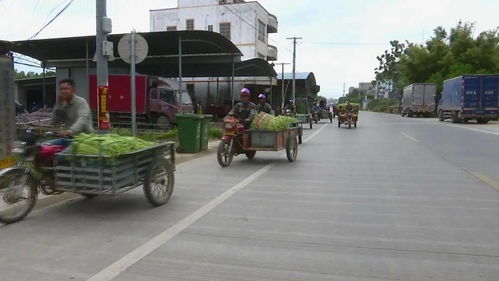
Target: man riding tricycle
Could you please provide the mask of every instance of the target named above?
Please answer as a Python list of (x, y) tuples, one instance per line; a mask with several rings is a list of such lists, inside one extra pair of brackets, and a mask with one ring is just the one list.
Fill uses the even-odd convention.
[(36, 204), (38, 192), (48, 195), (56, 195), (65, 192), (71, 192), (83, 195), (88, 198), (100, 195), (115, 195), (143, 185), (146, 197), (153, 206), (158, 206), (166, 203), (170, 197), (173, 190), (174, 178), (174, 143), (157, 144), (146, 142), (133, 144), (133, 151), (114, 156), (107, 155), (100, 141), (106, 139), (116, 144), (117, 135), (98, 135), (96, 139), (98, 144), (93, 146), (98, 152), (79, 154), (75, 148), (75, 143), (83, 136), (87, 137), (93, 131), (91, 113), (87, 102), (82, 98), (75, 95), (74, 81), (66, 79), (59, 82), (59, 97), (54, 116), (54, 123), (60, 122), (65, 124), (64, 130), (57, 132), (49, 132), (42, 135), (36, 134), (31, 129), (26, 129), (20, 139), (13, 144), (12, 152), (17, 158), (16, 165), (0, 170), (0, 223), (10, 223), (19, 221), (29, 214)]
[[(241, 92), (241, 102), (239, 102), (224, 120), (223, 127), (224, 131), (224, 135), (218, 146), (217, 157), (218, 163), (223, 167), (228, 167), (232, 162), (234, 156), (244, 154), (248, 159), (252, 160), (255, 156), (257, 151), (278, 151), (286, 148), (288, 160), (294, 162), (297, 156), (299, 131), (298, 127), (287, 128), (280, 130), (273, 131), (267, 130), (252, 130), (251, 125), (256, 116), (255, 105), (250, 102), (250, 93), (248, 89), (244, 88)], [(296, 121), (293, 117), (287, 116), (283, 116), (275, 117), (261, 112), (259, 116), (261, 116), (269, 120), (276, 119), (294, 120), (296, 125)]]
[(340, 104), (337, 106), (338, 116), (338, 127), (341, 127), (342, 124), (346, 125), (350, 129), (352, 126), (357, 127), (358, 117), (359, 105), (357, 104), (351, 103), (348, 99), (345, 104)]

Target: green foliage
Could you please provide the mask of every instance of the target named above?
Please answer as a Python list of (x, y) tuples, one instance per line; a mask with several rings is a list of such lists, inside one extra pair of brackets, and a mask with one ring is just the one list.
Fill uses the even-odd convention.
[(221, 139), (223, 136), (223, 130), (220, 129), (215, 127), (210, 127), (209, 130), (209, 138), (212, 139)]
[[(36, 73), (31, 71), (26, 73), (27, 72), (22, 71), (18, 72), (20, 71), (15, 70), (15, 79), (19, 79), (36, 78), (41, 78), (43, 77), (43, 73)], [(57, 74), (53, 71), (47, 71), (45, 75), (47, 77), (52, 77), (56, 75)]]
[(367, 110), (377, 112), (390, 112), (389, 108), (392, 106), (397, 106), (399, 105), (399, 101), (390, 99), (375, 99), (370, 101), (367, 107)]
[(443, 80), (466, 74), (476, 74), (499, 73), (499, 29), (482, 32), (475, 39), (473, 35), (475, 30), (475, 24), (459, 22), (457, 26), (448, 31), (441, 27), (434, 28), (434, 34), (424, 45), (411, 43), (401, 44), (397, 41), (391, 41), (392, 48), (377, 58), (381, 65), (375, 69), (376, 80), (380, 82), (392, 80), (396, 90), (400, 93), (403, 87), (412, 83), (436, 83), (438, 94), (442, 91)]
[[(170, 140), (176, 140), (177, 136), (177, 129), (171, 129), (173, 130), (165, 131), (147, 131), (139, 132), (137, 136), (139, 138), (146, 141), (155, 142), (162, 142)], [(127, 128), (115, 128), (111, 130), (110, 134), (115, 134), (121, 136), (132, 136), (132, 134), (131, 129)]]

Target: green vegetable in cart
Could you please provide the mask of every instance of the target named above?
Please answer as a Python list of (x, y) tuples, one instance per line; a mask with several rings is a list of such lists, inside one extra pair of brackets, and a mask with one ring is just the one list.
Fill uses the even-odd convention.
[(101, 135), (97, 134), (81, 134), (76, 136), (72, 143), (73, 153), (79, 155), (99, 155), (116, 157), (122, 155), (153, 146), (155, 143), (143, 140), (135, 137), (121, 136), (114, 134), (105, 134)]

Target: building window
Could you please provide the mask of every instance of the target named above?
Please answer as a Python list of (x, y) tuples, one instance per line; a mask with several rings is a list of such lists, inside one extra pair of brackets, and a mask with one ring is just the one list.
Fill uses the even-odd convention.
[(177, 26), (167, 26), (167, 31), (176, 31), (177, 30)]
[(220, 23), (220, 34), (221, 34), (230, 40), (231, 38), (231, 24), (229, 23)]
[(262, 21), (258, 20), (258, 39), (263, 42), (266, 42), (266, 25)]
[(187, 19), (186, 22), (186, 30), (194, 30), (194, 19)]
[(208, 25), (208, 31), (213, 32), (213, 25)]

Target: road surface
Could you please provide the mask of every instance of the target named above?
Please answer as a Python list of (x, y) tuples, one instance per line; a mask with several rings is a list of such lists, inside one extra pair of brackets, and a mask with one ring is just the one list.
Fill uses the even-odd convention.
[(306, 143), (301, 146), (297, 162), (289, 164), (283, 153), (258, 153), (252, 162), (238, 156), (231, 167), (223, 169), (218, 166), (214, 154), (178, 166), (174, 195), (166, 206), (151, 209), (139, 189), (115, 198), (75, 199), (37, 210), (22, 222), (0, 227), (0, 280), (94, 280), (147, 281), (242, 280), (419, 280), (499, 280), (499, 135), (476, 127), (457, 126), (426, 119), (410, 119), (397, 116), (362, 112), (358, 129), (337, 128), (336, 124), (321, 124), (306, 132)]

